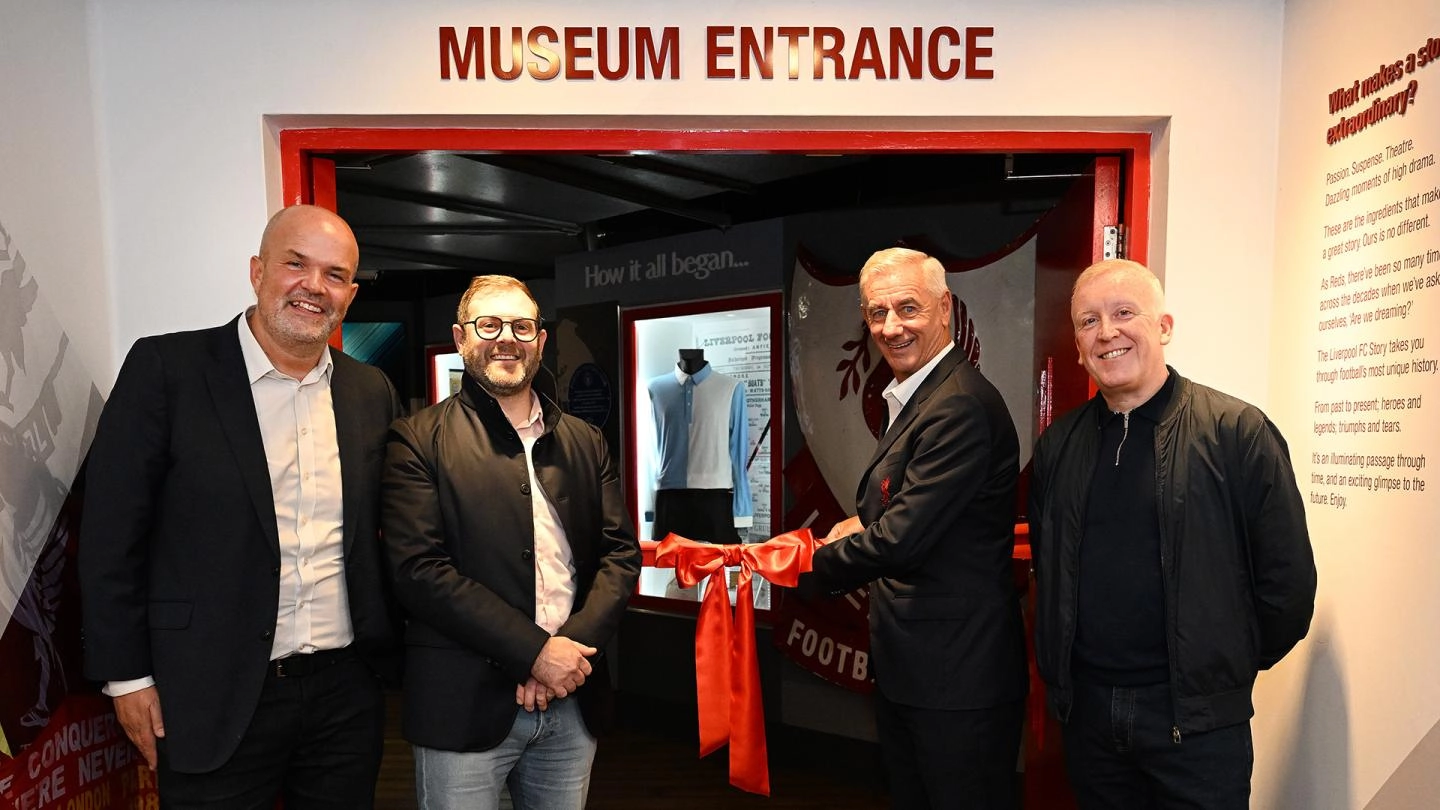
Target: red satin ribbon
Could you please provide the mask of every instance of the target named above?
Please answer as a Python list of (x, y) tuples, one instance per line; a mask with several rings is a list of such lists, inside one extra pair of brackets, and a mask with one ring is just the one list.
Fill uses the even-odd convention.
[[(656, 547), (655, 567), (675, 569), (677, 582), (687, 588), (709, 578), (699, 612), (696, 635), (696, 666), (700, 757), (705, 756), (729, 743), (730, 784), (744, 790), (768, 796), (770, 790), (762, 699), (755, 643), (752, 574), (757, 573), (777, 586), (795, 587), (801, 574), (811, 570), (813, 550), (818, 545), (808, 528), (782, 534), (761, 543), (720, 545), (697, 542), (671, 533)], [(740, 566), (733, 623), (725, 576), (726, 566)]]

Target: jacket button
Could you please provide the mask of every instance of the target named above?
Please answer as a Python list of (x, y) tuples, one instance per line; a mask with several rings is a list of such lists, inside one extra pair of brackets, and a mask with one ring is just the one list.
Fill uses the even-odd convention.
[(261, 639), (267, 641), (272, 640), (274, 635), (273, 631), (269, 631), (267, 630), (260, 635)]
[(530, 486), (528, 483), (529, 482), (521, 484), (520, 489), (521, 493), (528, 496), (531, 490)]
[(279, 575), (281, 570), (279, 565), (272, 567), (272, 575)]
[(523, 559), (528, 561), (532, 559), (534, 555), (532, 550), (527, 548), (522, 551), (521, 555)]

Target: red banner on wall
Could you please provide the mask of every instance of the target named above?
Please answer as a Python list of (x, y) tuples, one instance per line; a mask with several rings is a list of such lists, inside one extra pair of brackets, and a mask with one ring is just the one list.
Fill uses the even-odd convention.
[[(869, 665), (868, 589), (862, 588), (835, 599), (808, 599), (792, 589), (775, 590), (777, 602), (772, 609), (773, 643), (793, 662), (826, 680), (853, 691), (868, 693), (873, 687)], [(808, 447), (804, 447), (786, 463), (783, 474), (793, 502), (782, 525), (810, 525), (825, 529), (845, 519), (846, 513), (831, 493)]]
[(0, 762), (0, 810), (107, 810), (118, 808), (149, 810), (159, 808), (154, 773), (147, 768), (114, 716), (109, 698), (99, 694), (73, 694), (64, 699), (41, 734), (14, 757)]
[(868, 609), (868, 591), (862, 588), (835, 600), (810, 601), (793, 592), (785, 592), (782, 604), (774, 612), (772, 640), (794, 663), (831, 682), (856, 692), (869, 693), (873, 688), (869, 662)]

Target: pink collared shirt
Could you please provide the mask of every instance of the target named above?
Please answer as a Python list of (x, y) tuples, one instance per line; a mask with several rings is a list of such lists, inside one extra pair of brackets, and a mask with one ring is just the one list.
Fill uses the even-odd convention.
[(527, 421), (514, 426), (524, 446), (527, 470), (530, 484), (535, 547), (535, 622), (553, 636), (569, 617), (573, 607), (576, 588), (575, 570), (572, 552), (557, 513), (536, 477), (532, 456), (532, 449), (536, 441), (545, 432), (539, 397), (532, 392), (530, 413)]

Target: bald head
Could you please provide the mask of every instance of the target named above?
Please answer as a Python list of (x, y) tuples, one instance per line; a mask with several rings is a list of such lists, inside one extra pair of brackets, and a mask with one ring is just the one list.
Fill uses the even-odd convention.
[(317, 231), (325, 234), (352, 249), (355, 258), (351, 263), (352, 268), (358, 269), (358, 247), (354, 234), (343, 218), (329, 210), (315, 205), (299, 204), (281, 209), (272, 216), (263, 230), (257, 255), (263, 260), (273, 254), (277, 244), (287, 241), (289, 237), (298, 232)]
[(330, 334), (337, 329), (357, 291), (358, 247), (351, 229), (337, 214), (316, 206), (303, 205), (286, 208), (272, 217), (264, 230), (258, 254), (250, 259), (250, 278), (257, 304), (249, 317), (253, 334), (277, 369), (300, 380), (321, 357)]

